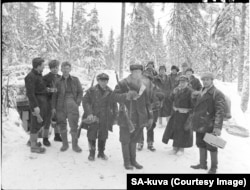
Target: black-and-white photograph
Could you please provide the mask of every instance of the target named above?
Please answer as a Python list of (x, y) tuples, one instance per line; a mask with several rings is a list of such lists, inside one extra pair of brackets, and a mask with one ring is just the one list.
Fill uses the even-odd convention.
[(207, 3), (174, 3), (90, 2), (11, 2), (2, 4), (2, 58), (2, 83), (1, 94), (2, 98), (1, 145), (1, 189), (127, 189), (127, 174), (250, 174), (250, 140), (249, 136), (250, 124), (249, 81), (249, 3)]

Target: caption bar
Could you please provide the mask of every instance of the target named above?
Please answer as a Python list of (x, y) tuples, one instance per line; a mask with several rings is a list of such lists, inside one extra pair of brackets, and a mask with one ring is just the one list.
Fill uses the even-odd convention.
[(168, 187), (180, 189), (185, 189), (192, 188), (195, 186), (205, 188), (225, 188), (229, 189), (233, 188), (234, 189), (236, 188), (249, 189), (249, 185), (246, 183), (249, 179), (250, 174), (232, 174), (234, 175), (226, 174), (221, 174), (211, 175), (203, 174), (205, 175), (191, 174), (127, 174), (127, 189), (151, 189), (157, 187)]

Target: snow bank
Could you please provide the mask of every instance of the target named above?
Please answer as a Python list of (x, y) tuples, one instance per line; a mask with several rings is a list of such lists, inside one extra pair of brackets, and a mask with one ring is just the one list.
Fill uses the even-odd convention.
[(25, 143), (25, 140), (27, 143), (28, 136), (24, 130), (22, 126), (22, 122), (18, 113), (16, 109), (10, 108), (9, 109), (9, 115), (7, 116), (3, 115), (2, 118), (2, 151), (3, 159), (4, 159), (9, 156), (9, 154), (13, 153), (13, 147), (22, 142)]

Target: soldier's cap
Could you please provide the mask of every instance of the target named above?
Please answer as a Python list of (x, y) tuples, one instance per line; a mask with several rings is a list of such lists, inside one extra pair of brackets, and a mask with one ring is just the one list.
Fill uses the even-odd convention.
[(181, 67), (188, 67), (188, 65), (185, 61), (184, 63), (182, 63)]
[(179, 68), (177, 66), (173, 65), (171, 68), (171, 70), (177, 70), (175, 71), (179, 72)]
[(146, 65), (147, 68), (149, 65), (152, 65), (154, 69), (154, 62), (153, 61), (149, 61)]
[(166, 68), (165, 65), (160, 65), (159, 68), (159, 70), (164, 69), (166, 72)]
[(97, 75), (97, 80), (109, 80), (109, 76), (107, 74), (103, 73)]
[(142, 70), (143, 72), (143, 66), (140, 64), (131, 64), (130, 67), (130, 71), (137, 70)]
[(186, 75), (182, 75), (179, 77), (179, 81), (189, 81), (188, 77)]
[(213, 73), (211, 72), (206, 72), (201, 75), (201, 80), (205, 78), (211, 78), (213, 80), (215, 77)]
[(190, 68), (187, 68), (185, 72), (190, 71), (193, 73), (194, 73), (193, 69), (189, 67)]

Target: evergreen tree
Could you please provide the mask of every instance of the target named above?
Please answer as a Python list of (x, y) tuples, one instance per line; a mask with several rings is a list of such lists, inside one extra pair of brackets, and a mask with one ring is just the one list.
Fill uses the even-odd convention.
[(153, 9), (151, 4), (141, 3), (135, 5), (134, 13), (132, 19), (132, 20), (129, 26), (129, 30), (127, 38), (126, 47), (128, 48), (125, 55), (126, 59), (125, 58), (126, 63), (124, 64), (129, 65), (130, 60), (133, 59), (138, 61), (145, 65), (149, 61), (155, 58), (154, 51), (154, 45), (155, 43), (153, 35), (154, 23)]
[(75, 3), (75, 10), (73, 23), (72, 34), (71, 58), (73, 61), (82, 62), (82, 61), (84, 58), (84, 44), (87, 37), (87, 29), (86, 25), (87, 21), (85, 17), (86, 15), (86, 11), (84, 7), (85, 7), (86, 3)]
[(55, 31), (59, 30), (58, 17), (57, 19), (56, 12), (56, 3), (54, 2), (49, 2), (48, 5), (46, 19), (46, 23), (48, 27), (52, 30), (57, 30)]
[(155, 47), (156, 63), (157, 66), (162, 65), (166, 65), (167, 57), (165, 44), (164, 46), (163, 34), (163, 30), (162, 27), (158, 21), (156, 32), (156, 37), (155, 41), (156, 41)]
[(85, 66), (88, 70), (89, 74), (90, 72), (90, 71), (99, 67), (105, 66), (104, 51), (103, 52), (104, 47), (103, 46), (103, 42), (101, 38), (100, 39), (101, 30), (99, 26), (98, 13), (96, 9), (92, 9), (90, 15), (90, 19), (88, 22), (89, 29), (88, 33), (87, 38), (84, 44), (84, 51), (85, 57), (84, 62)]
[(105, 57), (107, 68), (112, 69), (114, 68), (115, 55), (113, 54), (115, 54), (114, 51), (114, 34), (113, 29), (111, 29), (109, 37), (107, 46), (105, 46)]

